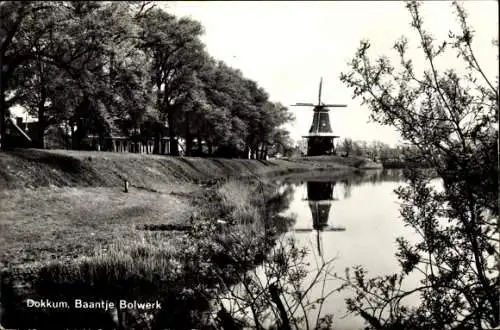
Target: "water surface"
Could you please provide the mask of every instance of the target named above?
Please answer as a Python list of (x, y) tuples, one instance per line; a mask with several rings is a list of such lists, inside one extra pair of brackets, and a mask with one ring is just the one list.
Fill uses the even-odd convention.
[[(346, 267), (361, 265), (368, 270), (368, 276), (387, 275), (400, 272), (400, 267), (395, 257), (396, 247), (396, 238), (402, 236), (412, 241), (416, 238), (414, 232), (404, 224), (400, 217), (398, 200), (394, 190), (404, 184), (402, 170), (379, 170), (365, 173), (361, 175), (343, 175), (322, 173), (305, 177), (291, 177), (277, 181), (283, 189), (294, 189), (288, 209), (281, 214), (296, 218), (295, 223), (288, 234), (295, 236), (300, 245), (307, 245), (312, 253), (308, 257), (311, 264), (311, 274), (315, 269), (315, 258), (322, 256), (326, 261), (334, 257), (334, 271), (342, 275)], [(363, 329), (363, 320), (352, 315), (346, 317), (345, 298), (350, 296), (349, 292), (342, 292), (329, 296), (323, 310), (334, 315), (335, 329)], [(328, 282), (328, 289), (333, 289), (341, 283)], [(417, 285), (418, 278), (410, 279), (410, 285)], [(418, 297), (413, 297), (414, 303)], [(317, 290), (316, 295), (322, 294)]]

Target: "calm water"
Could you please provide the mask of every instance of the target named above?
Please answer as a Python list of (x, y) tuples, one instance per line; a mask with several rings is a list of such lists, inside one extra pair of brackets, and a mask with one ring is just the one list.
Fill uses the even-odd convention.
[[(334, 259), (330, 269), (339, 275), (344, 276), (346, 268), (361, 265), (366, 269), (368, 278), (380, 275), (390, 275), (402, 271), (395, 256), (397, 248), (396, 238), (402, 236), (412, 243), (417, 237), (411, 228), (405, 227), (400, 217), (398, 200), (394, 190), (405, 184), (401, 170), (376, 170), (359, 174), (335, 172), (321, 172), (301, 174), (292, 174), (274, 179), (281, 197), (273, 210), (283, 216), (284, 224), (276, 223), (277, 229), (285, 233), (282, 238), (293, 237), (298, 246), (307, 247), (309, 251), (305, 261), (309, 263), (308, 277), (302, 284), (302, 289), (309, 286), (323, 260), (327, 261)], [(334, 314), (334, 329), (338, 330), (363, 329), (365, 325), (363, 318), (347, 313), (345, 299), (353, 296), (352, 292), (345, 290), (340, 292), (335, 292), (326, 298), (320, 315)], [(321, 298), (341, 285), (341, 281), (330, 277), (324, 288), (321, 281), (308, 295), (310, 300)], [(266, 265), (255, 268), (255, 274), (261, 283), (270, 283), (276, 279), (269, 278), (266, 271)], [(419, 285), (419, 278), (411, 273), (403, 283), (402, 289), (411, 289)], [(239, 298), (233, 299), (224, 294), (225, 306), (230, 310), (240, 310)], [(419, 296), (413, 295), (403, 300), (404, 305), (417, 305)], [(315, 325), (318, 309), (308, 313), (311, 329)], [(239, 284), (232, 288), (238, 292), (239, 297), (245, 297), (245, 289)], [(437, 179), (430, 182), (439, 190), (440, 183)], [(293, 298), (289, 296), (284, 300), (294, 302)]]
[[(310, 274), (314, 273), (316, 262), (321, 256), (326, 260), (334, 258), (334, 271), (340, 275), (344, 275), (344, 268), (362, 264), (368, 271), (368, 276), (385, 275), (399, 272), (400, 268), (395, 257), (397, 237), (402, 236), (412, 241), (416, 235), (405, 226), (400, 218), (398, 201), (394, 189), (404, 184), (401, 170), (381, 170), (370, 172), (357, 176), (343, 176), (327, 174), (305, 177), (291, 177), (278, 181), (282, 188), (292, 190), (289, 208), (281, 214), (296, 218), (293, 228), (287, 235), (293, 235), (300, 245), (307, 245), (312, 253), (308, 257), (312, 266)], [(362, 329), (363, 320), (353, 315), (346, 316), (345, 299), (351, 295), (346, 291), (331, 295), (323, 308), (325, 312), (334, 314), (335, 329)], [(340, 283), (333, 281), (327, 284), (327, 290), (337, 288)], [(417, 284), (418, 278), (412, 278), (406, 286)], [(321, 296), (319, 289), (312, 295)]]

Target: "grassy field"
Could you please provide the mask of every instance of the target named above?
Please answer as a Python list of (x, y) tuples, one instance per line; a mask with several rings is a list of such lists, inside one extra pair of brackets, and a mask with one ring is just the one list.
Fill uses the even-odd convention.
[(192, 187), (186, 185), (178, 187), (178, 194), (151, 192), (133, 188), (126, 194), (120, 188), (97, 187), (42, 187), (35, 189), (16, 189), (0, 191), (0, 247), (3, 265), (70, 257), (91, 253), (96, 246), (105, 245), (119, 238), (123, 239), (131, 236), (138, 224), (174, 223), (185, 222), (190, 215), (189, 201), (179, 193), (189, 193)]

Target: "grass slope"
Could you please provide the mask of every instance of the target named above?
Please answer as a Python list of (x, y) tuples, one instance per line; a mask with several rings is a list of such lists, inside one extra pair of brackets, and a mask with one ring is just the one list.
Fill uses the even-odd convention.
[[(54, 150), (22, 149), (0, 154), (0, 267), (30, 262), (72, 257), (92, 252), (96, 246), (105, 246), (112, 241), (131, 238), (137, 226), (163, 224), (184, 224), (194, 209), (190, 202), (204, 189), (199, 183), (221, 179), (259, 175), (273, 176), (329, 168), (347, 170), (353, 170), (348, 166), (357, 161), (353, 159), (316, 157), (309, 159), (263, 161), (236, 159), (214, 159), (119, 153)], [(131, 185), (129, 193), (123, 193), (123, 179), (127, 179)]]
[(156, 155), (83, 151), (53, 150), (20, 149), (7, 153), (0, 153), (0, 189), (30, 188), (48, 186), (54, 186), (63, 187), (67, 186), (114, 187), (123, 185), (123, 180), (127, 179), (132, 185), (154, 189), (186, 182), (198, 183), (223, 178), (252, 176), (258, 174), (276, 174), (297, 171), (305, 171), (321, 168), (344, 168), (358, 164), (358, 159), (348, 159), (340, 157), (311, 157), (306, 160), (302, 159), (290, 160), (266, 160), (226, 159), (186, 157), (175, 157)]

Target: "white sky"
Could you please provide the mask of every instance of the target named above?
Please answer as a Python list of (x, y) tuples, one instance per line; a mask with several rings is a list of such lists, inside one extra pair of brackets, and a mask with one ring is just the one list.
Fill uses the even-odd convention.
[[(178, 16), (189, 16), (201, 22), (206, 30), (203, 40), (212, 56), (242, 71), (246, 77), (253, 79), (269, 93), (272, 101), (278, 101), (288, 106), (297, 102), (317, 102), (319, 78), (323, 77), (322, 102), (348, 104), (347, 108), (334, 109), (329, 113), (333, 131), (342, 137), (370, 141), (374, 139), (393, 144), (398, 143), (399, 135), (390, 128), (368, 123), (368, 109), (352, 98), (352, 91), (339, 81), (340, 72), (347, 71), (346, 63), (352, 58), (361, 39), (368, 38), (372, 43), (370, 55), (383, 54), (390, 56), (396, 52), (391, 49), (395, 41), (403, 34), (415, 41), (415, 34), (410, 29), (410, 18), (403, 2), (391, 1), (378, 2), (358, 1), (248, 1), (237, 2), (213, 1), (188, 1), (172, 2), (159, 2), (159, 6)], [(498, 70), (497, 53), (491, 43), (493, 38), (498, 38), (498, 5), (496, 1), (468, 1), (464, 5), (469, 15), (469, 22), (476, 32), (474, 48), (481, 64), (491, 79), (495, 80)], [(437, 37), (446, 37), (449, 30), (458, 25), (451, 7), (451, 1), (428, 1), (423, 3), (423, 15), (427, 29)], [(306, 107), (290, 107), (297, 119), (290, 128), (292, 138), (298, 139), (307, 132), (312, 120), (312, 110)]]

